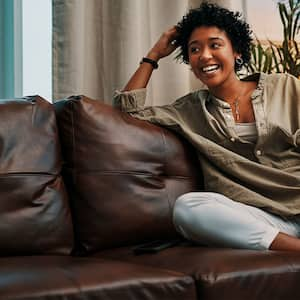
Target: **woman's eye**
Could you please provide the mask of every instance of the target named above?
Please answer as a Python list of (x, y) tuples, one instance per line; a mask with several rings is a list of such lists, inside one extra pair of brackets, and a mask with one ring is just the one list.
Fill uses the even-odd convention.
[(191, 47), (190, 50), (191, 53), (195, 53), (199, 51), (199, 48), (197, 47)]
[(221, 45), (217, 43), (213, 43), (211, 46), (211, 48), (216, 49), (220, 48), (221, 46)]

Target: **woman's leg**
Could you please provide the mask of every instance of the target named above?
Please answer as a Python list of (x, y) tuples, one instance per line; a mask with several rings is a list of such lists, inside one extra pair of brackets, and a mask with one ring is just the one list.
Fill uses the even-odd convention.
[(296, 251), (300, 251), (300, 239), (296, 237), (280, 232), (279, 233), (276, 237), (271, 244), (269, 248), (271, 250), (277, 250)]
[(253, 249), (294, 250), (300, 246), (300, 241), (296, 238), (300, 226), (283, 218), (266, 212), (255, 207), (236, 202), (220, 194), (207, 192), (198, 192), (194, 193), (190, 193), (180, 196), (175, 203), (173, 217), (175, 226), (180, 233), (187, 238), (196, 242), (213, 246)]

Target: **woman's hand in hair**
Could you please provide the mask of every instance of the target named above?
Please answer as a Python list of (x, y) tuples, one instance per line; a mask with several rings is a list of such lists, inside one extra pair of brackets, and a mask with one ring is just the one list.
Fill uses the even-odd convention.
[(149, 52), (147, 56), (147, 57), (152, 59), (156, 61), (171, 54), (177, 47), (175, 41), (176, 43), (176, 38), (178, 34), (175, 26), (168, 30), (163, 33), (155, 44)]
[[(175, 42), (177, 35), (176, 27), (174, 26), (167, 31), (163, 33), (159, 39), (153, 47), (148, 53), (146, 57), (156, 61), (157, 62), (162, 58), (167, 56), (171, 54), (177, 47)], [(130, 91), (136, 89), (145, 88), (147, 85), (154, 69), (152, 64), (146, 63), (141, 63), (136, 71), (132, 76), (122, 91)]]

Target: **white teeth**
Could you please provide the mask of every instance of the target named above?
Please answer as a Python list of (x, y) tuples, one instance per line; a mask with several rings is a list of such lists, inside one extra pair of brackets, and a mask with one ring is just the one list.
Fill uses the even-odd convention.
[(216, 70), (220, 67), (217, 65), (210, 65), (206, 67), (203, 67), (202, 70), (204, 72), (211, 72)]

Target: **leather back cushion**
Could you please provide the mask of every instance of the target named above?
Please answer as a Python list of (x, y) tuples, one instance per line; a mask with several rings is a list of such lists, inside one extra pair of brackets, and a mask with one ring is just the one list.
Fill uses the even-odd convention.
[(196, 174), (200, 172), (195, 169), (195, 157), (188, 147), (173, 134), (167, 130), (144, 121), (138, 120), (125, 113), (121, 112), (102, 102), (83, 97), (77, 96), (55, 103), (64, 157), (66, 162), (65, 173), (72, 199), (77, 246), (80, 252), (90, 252), (106, 248), (142, 242), (147, 240), (174, 237), (176, 234), (172, 224), (172, 208), (175, 200), (180, 194), (197, 189), (198, 183)]
[(73, 229), (67, 195), (60, 172), (62, 163), (56, 121), (53, 106), (45, 100), (37, 96), (20, 99), (8, 100), (0, 100), (0, 255), (54, 254), (70, 254), (73, 244)]

